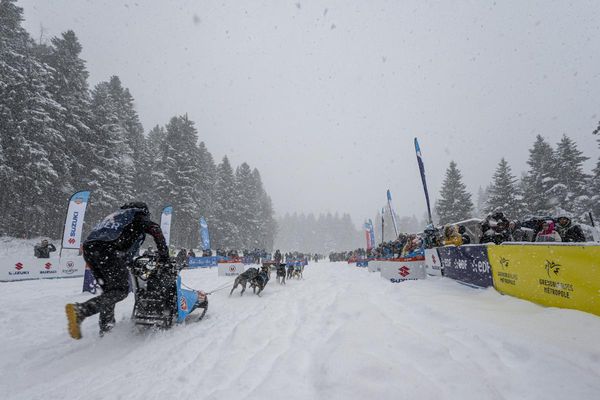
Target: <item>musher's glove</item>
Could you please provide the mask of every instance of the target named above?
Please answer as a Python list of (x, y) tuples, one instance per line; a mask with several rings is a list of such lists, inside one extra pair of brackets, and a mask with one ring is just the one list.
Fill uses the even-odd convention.
[(169, 256), (167, 255), (160, 255), (158, 258), (158, 262), (164, 264), (168, 263), (170, 260)]

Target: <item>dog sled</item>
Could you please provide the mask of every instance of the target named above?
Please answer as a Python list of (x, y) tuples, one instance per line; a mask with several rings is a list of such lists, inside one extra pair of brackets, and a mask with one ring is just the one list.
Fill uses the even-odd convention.
[[(158, 262), (156, 256), (149, 255), (140, 257), (134, 261), (132, 269), (132, 282), (135, 298), (135, 302), (132, 317), (135, 325), (141, 328), (148, 327), (163, 329), (169, 329), (175, 323), (181, 323), (187, 321), (199, 321), (203, 319), (208, 309), (208, 301), (205, 292), (182, 288), (181, 278), (179, 274), (181, 266), (171, 262), (165, 265)], [(197, 309), (201, 309), (200, 315), (191, 313)]]

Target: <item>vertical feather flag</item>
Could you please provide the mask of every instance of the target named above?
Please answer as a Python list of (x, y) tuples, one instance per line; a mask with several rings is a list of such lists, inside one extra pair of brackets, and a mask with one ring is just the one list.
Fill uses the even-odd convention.
[(429, 220), (429, 224), (433, 224), (432, 217), (430, 203), (426, 180), (425, 171), (424, 165), (420, 148), (417, 138), (415, 138), (414, 141), (417, 160), (420, 172), (422, 182), (425, 196), (426, 200), (428, 215)]
[(387, 193), (388, 207), (390, 212), (394, 229), (395, 234), (397, 238), (399, 234), (398, 229), (395, 213), (393, 208), (391, 194), (389, 189), (388, 188)]

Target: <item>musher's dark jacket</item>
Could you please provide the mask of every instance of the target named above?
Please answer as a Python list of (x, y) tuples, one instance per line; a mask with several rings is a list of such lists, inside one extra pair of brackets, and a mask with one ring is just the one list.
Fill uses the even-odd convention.
[(135, 208), (129, 208), (125, 209), (121, 209), (103, 219), (93, 230), (89, 235), (84, 243), (84, 247), (94, 244), (101, 244), (111, 248), (117, 251), (125, 252), (130, 257), (136, 257), (141, 246), (145, 238), (145, 234), (151, 235), (154, 239), (156, 243), (159, 257), (164, 260), (168, 260), (168, 248), (160, 226), (156, 223), (150, 220), (147, 214), (143, 209)]

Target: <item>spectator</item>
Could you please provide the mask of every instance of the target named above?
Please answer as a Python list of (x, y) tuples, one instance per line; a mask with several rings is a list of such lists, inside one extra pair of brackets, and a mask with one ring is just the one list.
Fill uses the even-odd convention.
[(463, 225), (459, 225), (458, 228), (458, 232), (461, 236), (463, 245), (470, 244), (471, 244), (471, 238), (466, 232), (466, 227)]
[(277, 249), (274, 255), (274, 261), (277, 265), (281, 264), (282, 258), (282, 256), (279, 249)]
[(482, 235), (480, 239), (480, 243), (493, 243), (498, 244), (509, 240), (508, 227), (509, 229), (509, 222), (503, 214), (502, 212), (495, 212), (495, 213), (488, 215), (481, 225)]
[(425, 248), (429, 249), (440, 246), (440, 241), (438, 236), (439, 234), (437, 229), (431, 224), (428, 224), (424, 231), (424, 242)]
[(586, 240), (585, 236), (580, 226), (576, 224), (572, 224), (571, 220), (568, 215), (563, 214), (558, 217), (558, 224), (556, 229), (560, 236), (563, 242), (585, 242)]
[(422, 241), (418, 236), (414, 234), (410, 234), (407, 238), (401, 254), (402, 257), (413, 257), (417, 255), (416, 253), (420, 250), (422, 246)]
[(186, 262), (187, 258), (187, 253), (186, 249), (182, 248), (181, 248), (179, 252), (177, 253), (176, 258), (176, 263), (179, 264), (183, 264)]
[(194, 249), (190, 249), (188, 252), (187, 256), (190, 257), (196, 257), (196, 255), (194, 251), (192, 250)]
[(49, 252), (53, 252), (56, 251), (56, 247), (51, 243), (47, 242), (49, 241), (45, 239), (43, 240), (42, 240), (40, 244), (34, 246), (34, 256), (38, 258), (49, 258), (50, 256)]
[(536, 242), (561, 242), (561, 237), (555, 229), (553, 220), (547, 220), (542, 223), (542, 229), (536, 236)]
[(445, 246), (450, 245), (452, 245), (459, 246), (463, 244), (462, 238), (460, 234), (459, 234), (456, 226), (454, 225), (447, 225), (444, 229), (444, 242), (443, 242)]
[(508, 233), (509, 237), (508, 241), (515, 242), (521, 242), (528, 241), (526, 233), (523, 230), (519, 221), (515, 220), (509, 222), (508, 229)]

